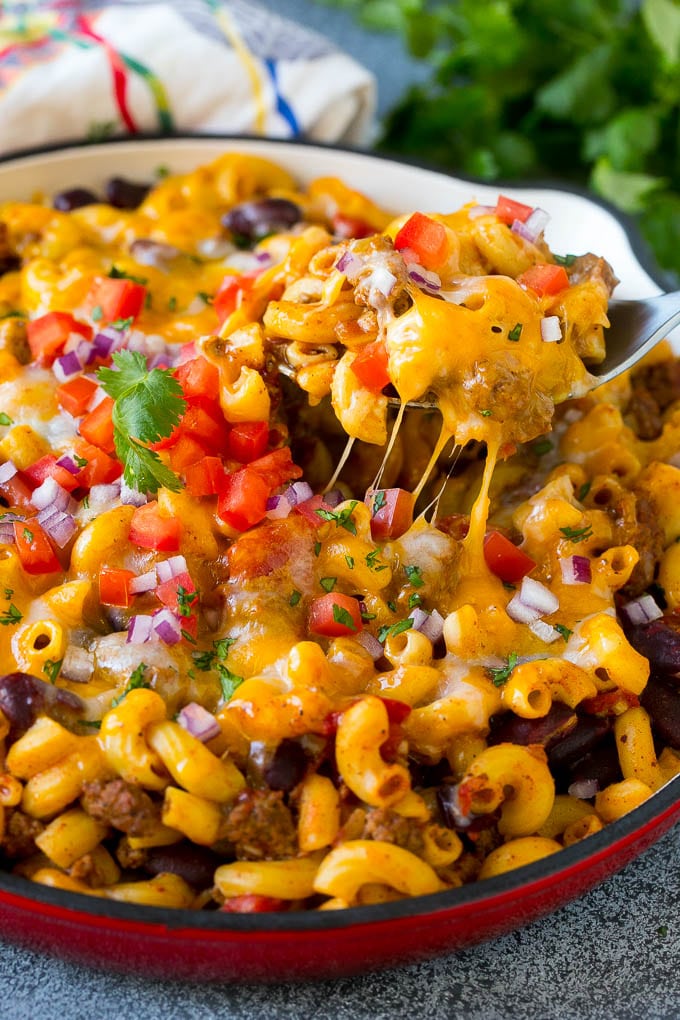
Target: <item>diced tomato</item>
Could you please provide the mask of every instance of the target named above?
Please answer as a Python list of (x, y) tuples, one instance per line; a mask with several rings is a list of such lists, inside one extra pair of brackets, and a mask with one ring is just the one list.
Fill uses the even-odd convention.
[(229, 427), (223, 416), (220, 404), (207, 398), (193, 397), (187, 403), (187, 407), (178, 429), (181, 433), (189, 435), (203, 446), (206, 452), (224, 454), (226, 451), (229, 432)]
[(262, 271), (258, 270), (247, 273), (227, 275), (213, 298), (213, 307), (221, 324), (239, 307), (242, 297), (252, 289), (256, 279)]
[(128, 608), (134, 596), (129, 592), (129, 583), (137, 575), (132, 571), (124, 569), (102, 567), (99, 577), (99, 594), (100, 602), (105, 605), (123, 608)]
[(193, 580), (188, 572), (183, 572), (169, 580), (158, 585), (155, 590), (155, 594), (161, 603), (175, 613), (180, 620), (183, 629), (193, 636), (197, 634), (197, 611), (199, 598)]
[(601, 717), (620, 714), (627, 708), (639, 707), (640, 703), (638, 696), (620, 688), (600, 693), (592, 698), (584, 699), (579, 706), (585, 713)]
[(381, 541), (392, 538), (397, 538), (404, 534), (412, 524), (414, 503), (413, 495), (406, 490), (399, 488), (389, 488), (391, 489), (371, 490), (367, 493), (365, 501), (371, 510), (371, 535), (375, 541)]
[(533, 211), (533, 207), (527, 205), (516, 201), (504, 195), (499, 195), (495, 211), (496, 216), (503, 222), (511, 226), (516, 219), (524, 223)]
[(271, 489), (267, 481), (249, 466), (226, 476), (218, 501), (217, 515), (227, 524), (240, 531), (244, 531), (263, 520), (266, 514), (266, 505)]
[(24, 475), (35, 488), (40, 485), (49, 477), (53, 478), (63, 488), (70, 492), (77, 488), (79, 483), (76, 477), (65, 468), (57, 464), (57, 458), (49, 453), (25, 469)]
[(12, 522), (16, 546), (21, 564), (26, 573), (33, 575), (38, 575), (50, 573), (61, 570), (61, 566), (46, 534), (36, 520), (30, 519), (26, 521)]
[(491, 531), (485, 536), (484, 545), (484, 557), (489, 570), (505, 582), (512, 583), (519, 581), (536, 567), (536, 562), (501, 533), (497, 531)]
[(180, 432), (178, 440), (170, 449), (170, 463), (173, 470), (177, 473), (181, 473), (185, 472), (187, 468), (204, 458), (206, 452), (205, 447), (191, 436)]
[(332, 637), (351, 635), (360, 632), (363, 628), (359, 603), (356, 598), (340, 593), (332, 592), (313, 600), (310, 606), (308, 626), (310, 632), (323, 636)]
[(82, 442), (77, 445), (77, 456), (86, 463), (82, 465), (76, 477), (78, 486), (85, 488), (90, 488), (98, 484), (107, 484), (113, 482), (122, 474), (123, 468), (119, 461), (109, 455), (103, 450), (88, 443)]
[(0, 484), (0, 494), (7, 503), (9, 507), (14, 508), (27, 507), (32, 506), (31, 499), (33, 489), (26, 479), (22, 472), (17, 472), (12, 478)]
[(410, 249), (425, 267), (434, 269), (442, 263), (446, 257), (448, 249), (446, 229), (441, 223), (419, 212), (415, 212), (399, 230), (394, 240), (394, 246), (396, 250)]
[(213, 456), (203, 456), (194, 463), (187, 465), (184, 470), (186, 488), (189, 493), (196, 498), (200, 498), (217, 494), (224, 487), (226, 478), (224, 466), (220, 458)]
[(56, 392), (57, 400), (62, 408), (75, 417), (85, 414), (89, 403), (97, 389), (97, 385), (94, 381), (83, 376), (76, 376), (57, 387)]
[(354, 374), (365, 387), (379, 392), (391, 381), (388, 372), (388, 353), (384, 341), (379, 340), (365, 346), (353, 360), (350, 367)]
[(387, 711), (388, 718), (391, 724), (400, 724), (409, 716), (412, 710), (411, 706), (399, 700), (390, 698), (381, 698), (382, 701)]
[(145, 302), (147, 290), (145, 286), (125, 278), (117, 279), (106, 277), (101, 277), (94, 280), (87, 297), (86, 302), (92, 313), (100, 312), (98, 321), (109, 322), (131, 318), (135, 319), (139, 314)]
[(219, 396), (219, 372), (216, 366), (200, 355), (188, 360), (181, 362), (175, 373), (186, 398), (203, 396), (216, 401)]
[(301, 503), (294, 506), (294, 511), (307, 519), (313, 526), (317, 528), (326, 523), (323, 517), (316, 512), (322, 510), (332, 513), (334, 512), (332, 507), (323, 501), (323, 495), (315, 494), (309, 499)]
[(219, 908), (219, 912), (248, 914), (281, 911), (286, 910), (288, 905), (284, 900), (258, 894), (245, 894), (227, 898)]
[(379, 231), (369, 223), (361, 218), (349, 216), (339, 212), (332, 217), (332, 227), (335, 237), (346, 239), (354, 238), (358, 239), (373, 236)]
[(293, 462), (290, 447), (281, 447), (249, 463), (249, 469), (260, 475), (267, 483), (271, 491), (288, 481), (300, 478), (304, 471)]
[(522, 286), (531, 289), (539, 296), (553, 296), (570, 286), (569, 278), (564, 267), (552, 264), (536, 264), (528, 269), (517, 278), (517, 282)]
[(80, 435), (89, 443), (100, 448), (109, 454), (115, 452), (114, 435), (114, 427), (112, 417), (114, 405), (114, 400), (107, 396), (102, 399), (93, 409), (81, 419), (79, 426)]
[(72, 332), (80, 333), (85, 339), (91, 339), (92, 331), (89, 325), (79, 322), (69, 312), (53, 311), (27, 323), (27, 338), (34, 360), (49, 366), (62, 351)]
[(269, 427), (267, 422), (245, 422), (234, 425), (229, 434), (227, 448), (228, 456), (242, 463), (249, 463), (262, 456), (267, 446), (269, 437)]
[(157, 501), (151, 501), (135, 510), (131, 523), (129, 534), (129, 542), (144, 548), (160, 551), (177, 551), (179, 547), (181, 531), (181, 522), (176, 518), (163, 516), (160, 512)]

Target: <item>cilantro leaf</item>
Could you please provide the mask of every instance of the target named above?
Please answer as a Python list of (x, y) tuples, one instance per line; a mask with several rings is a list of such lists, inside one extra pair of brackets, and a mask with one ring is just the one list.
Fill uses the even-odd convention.
[(511, 652), (508, 657), (506, 665), (502, 667), (496, 668), (489, 667), (486, 671), (495, 686), (499, 687), (506, 683), (519, 660), (517, 653)]
[(218, 666), (218, 673), (220, 681), (222, 696), (225, 701), (229, 701), (237, 689), (243, 682), (244, 678), (232, 673), (223, 663)]
[(135, 275), (129, 273), (124, 270), (120, 269), (114, 264), (109, 271), (108, 277), (114, 279), (126, 279), (142, 285), (146, 285), (148, 281), (148, 278)]
[(564, 625), (557, 623), (559, 624), (553, 624), (554, 631), (555, 629), (566, 642), (569, 638), (572, 635), (573, 631)]
[(413, 618), (406, 618), (392, 625), (386, 625), (380, 628), (377, 636), (379, 643), (384, 643), (388, 637), (392, 637), (397, 636), (407, 630), (412, 628), (413, 624)]
[(55, 684), (59, 674), (64, 659), (55, 660), (49, 659), (44, 662), (43, 671), (48, 678), (51, 684)]
[(343, 607), (333, 603), (332, 611), (333, 619), (334, 621), (347, 627), (353, 631), (357, 630), (356, 626), (352, 617), (348, 611)]
[(22, 620), (23, 615), (17, 607), (12, 602), (7, 610), (0, 614), (0, 625), (5, 626), (16, 625)]
[(120, 704), (130, 691), (141, 688), (150, 689), (151, 685), (144, 676), (147, 666), (144, 662), (141, 662), (130, 675), (128, 682), (122, 694), (114, 698), (111, 703), (111, 707), (113, 708)]
[(416, 565), (404, 565), (404, 571), (410, 583), (414, 587), (419, 588), (423, 586), (425, 582), (422, 576), (420, 567)]
[(325, 577), (320, 579), (320, 586), (329, 594), (334, 588), (337, 582), (337, 577)]
[(574, 528), (567, 526), (559, 529), (562, 534), (565, 538), (574, 542), (575, 543), (579, 543), (592, 537), (593, 532), (591, 525), (587, 525), (581, 528)]

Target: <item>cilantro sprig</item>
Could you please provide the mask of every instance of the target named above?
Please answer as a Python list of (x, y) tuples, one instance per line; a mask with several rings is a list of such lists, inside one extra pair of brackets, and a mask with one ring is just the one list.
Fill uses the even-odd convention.
[(517, 665), (519, 661), (519, 657), (517, 653), (511, 652), (508, 657), (506, 664), (504, 666), (496, 668), (491, 667), (487, 668), (487, 672), (494, 686), (499, 687), (506, 683), (514, 669)]
[(593, 533), (592, 527), (589, 524), (581, 528), (573, 528), (568, 526), (562, 527), (559, 529), (562, 535), (567, 539), (575, 543), (579, 543), (592, 537)]
[(151, 685), (145, 676), (147, 665), (142, 661), (134, 670), (131, 674), (125, 688), (122, 693), (111, 701), (111, 707), (114, 708), (121, 703), (130, 691), (141, 688), (150, 689)]
[(169, 369), (148, 369), (146, 360), (141, 353), (124, 350), (113, 353), (113, 368), (101, 367), (96, 375), (104, 391), (115, 400), (112, 412), (115, 450), (124, 467), (124, 480), (131, 487), (143, 492), (156, 492), (161, 486), (177, 492), (181, 487), (180, 479), (161, 460), (157, 453), (146, 445), (168, 437), (183, 415), (186, 405), (180, 385)]

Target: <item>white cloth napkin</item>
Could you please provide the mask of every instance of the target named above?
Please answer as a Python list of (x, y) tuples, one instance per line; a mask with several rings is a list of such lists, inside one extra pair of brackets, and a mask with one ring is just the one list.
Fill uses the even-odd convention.
[(0, 17), (0, 153), (86, 138), (97, 140), (122, 134), (187, 132), (252, 134), (286, 138), (297, 137), (361, 144), (370, 133), (375, 107), (375, 80), (367, 70), (320, 35), (284, 19), (248, 0), (119, 0), (114, 4), (91, 0), (35, 0), (29, 3), (4, 3)]

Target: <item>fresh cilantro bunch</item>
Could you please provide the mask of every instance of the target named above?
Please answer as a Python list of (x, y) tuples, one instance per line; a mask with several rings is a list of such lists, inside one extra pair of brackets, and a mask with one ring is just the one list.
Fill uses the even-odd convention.
[(141, 353), (124, 350), (112, 354), (114, 368), (100, 368), (97, 375), (102, 388), (115, 400), (112, 415), (114, 427), (114, 442), (117, 455), (124, 466), (124, 480), (130, 486), (142, 492), (156, 492), (161, 486), (177, 492), (181, 487), (181, 481), (146, 444), (154, 443), (169, 436), (182, 417), (186, 406), (181, 387), (169, 369), (148, 369), (146, 359)]
[(680, 3), (676, 0), (438, 0), (317, 0), (353, 10), (366, 27), (400, 33), (412, 55), (430, 62), (431, 80), (409, 88), (384, 124), (380, 148), (484, 179), (523, 177), (566, 178), (588, 186), (624, 211), (636, 217), (671, 285), (680, 278)]

